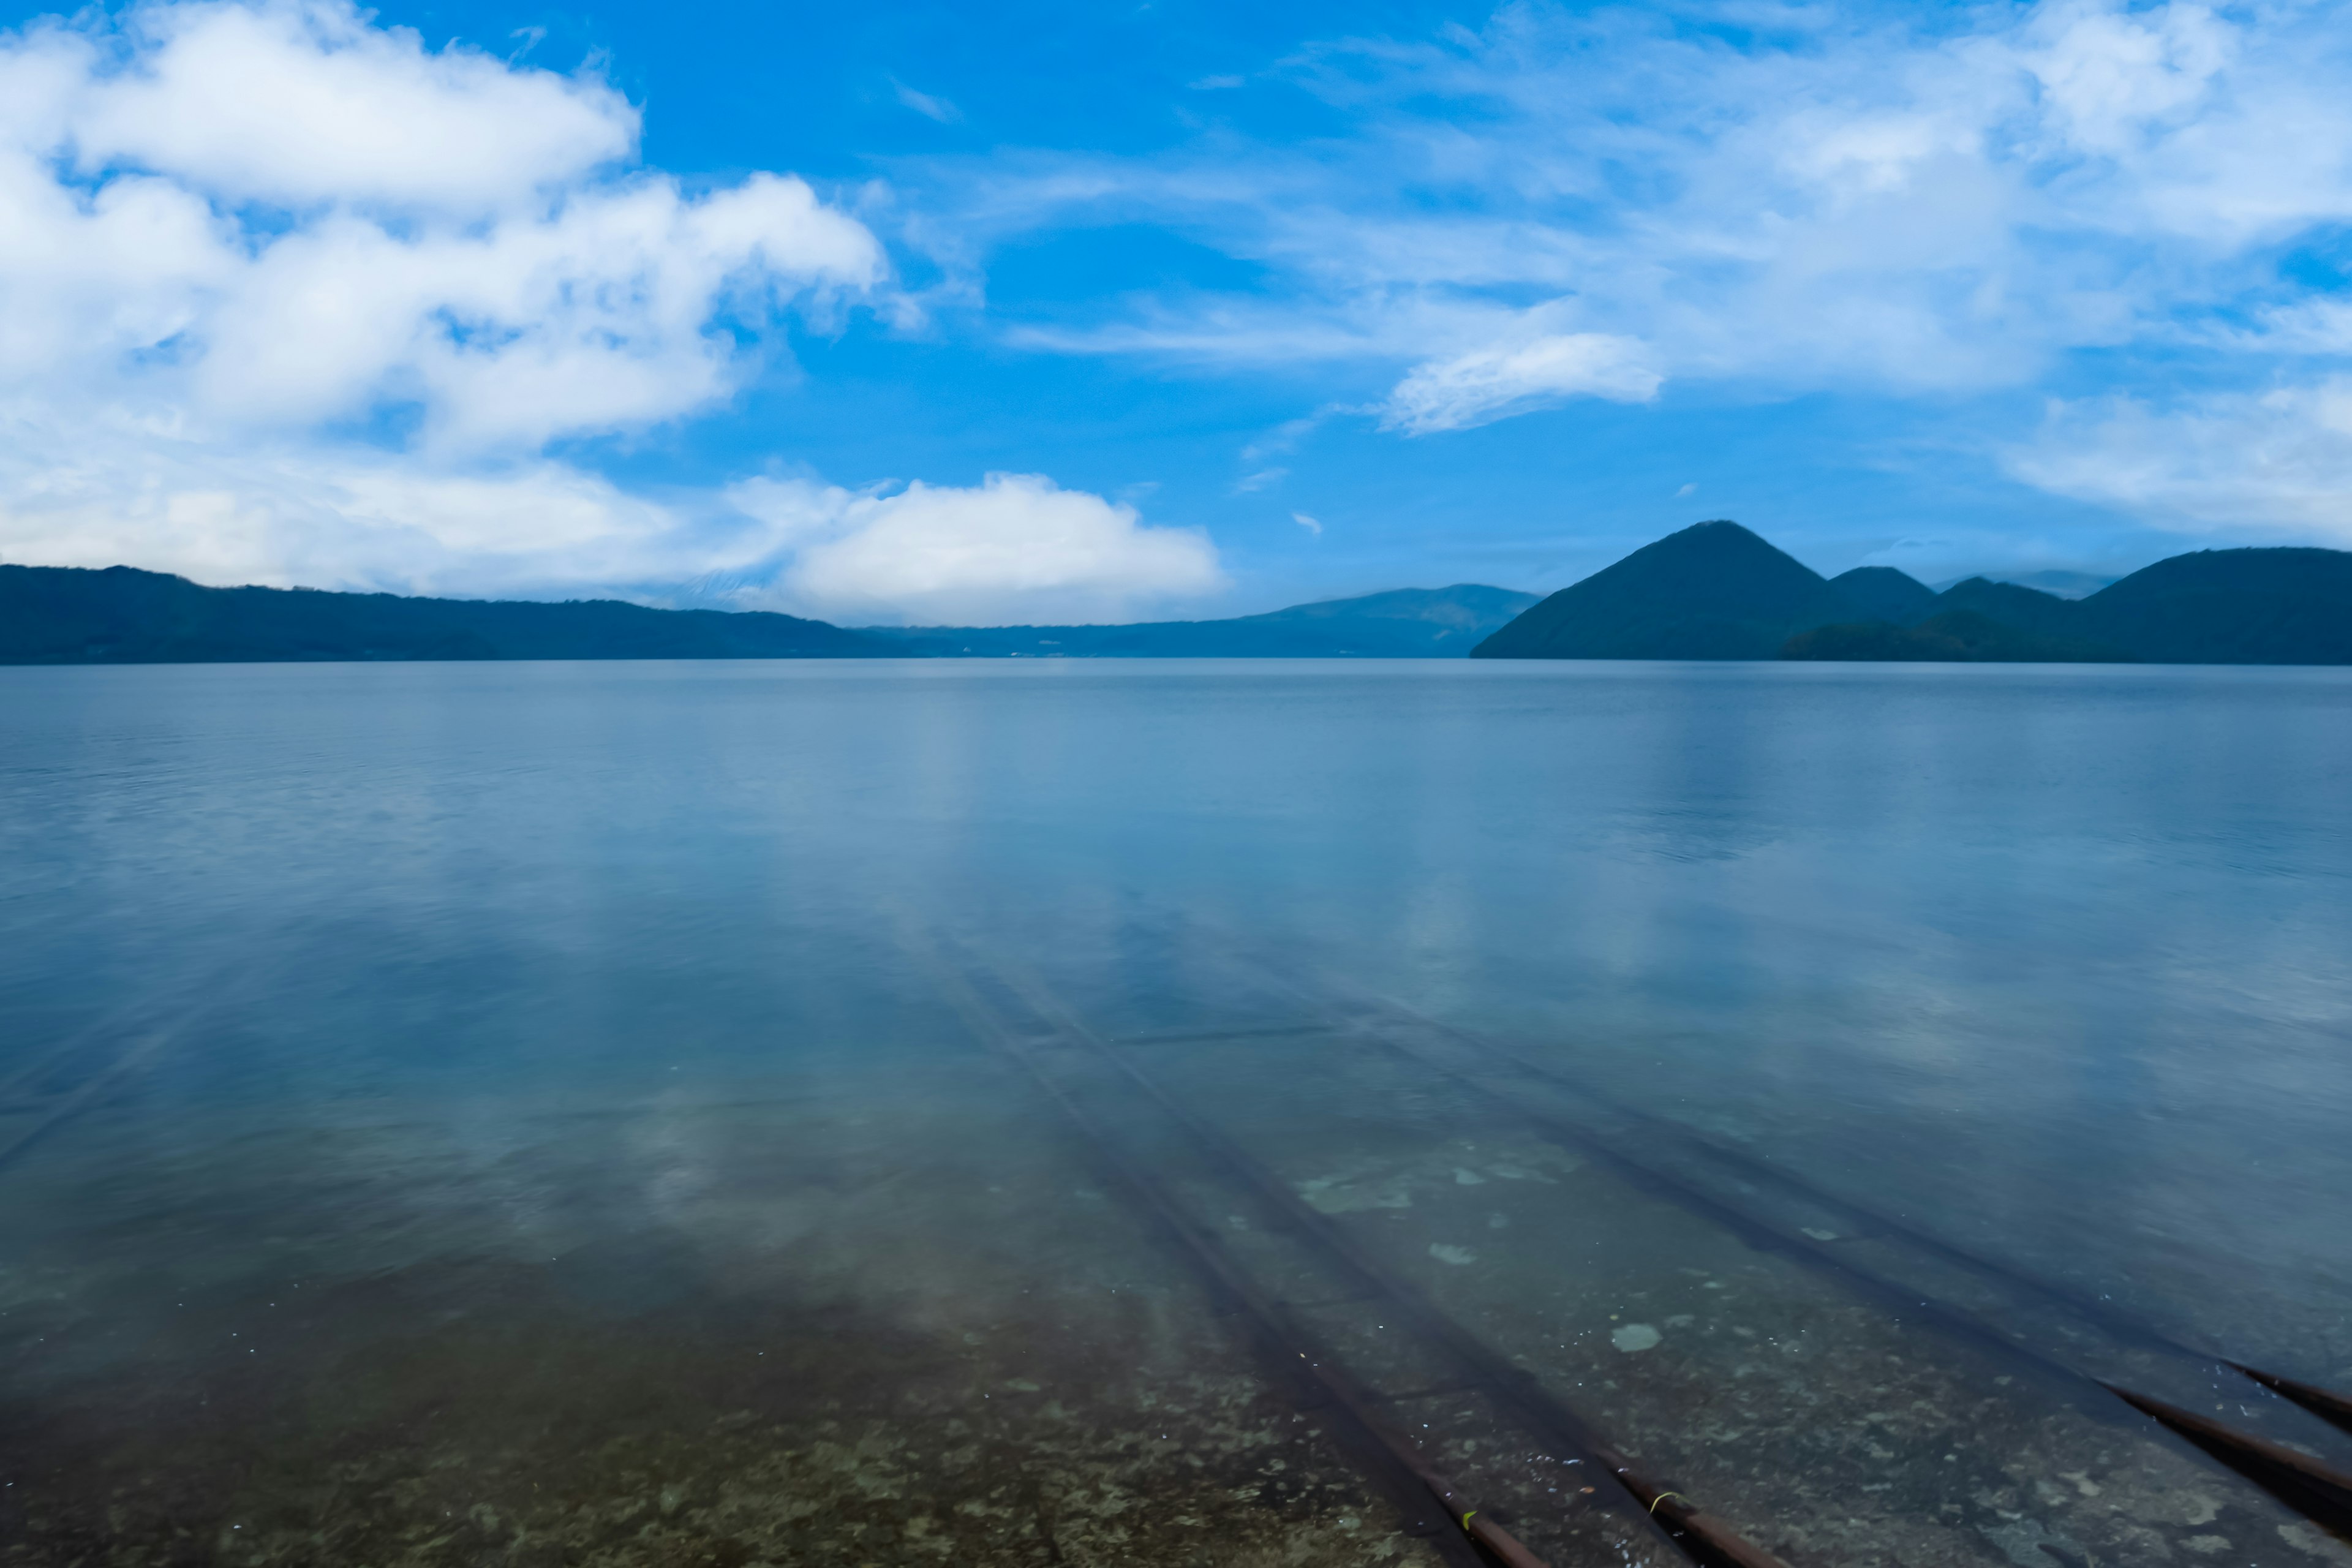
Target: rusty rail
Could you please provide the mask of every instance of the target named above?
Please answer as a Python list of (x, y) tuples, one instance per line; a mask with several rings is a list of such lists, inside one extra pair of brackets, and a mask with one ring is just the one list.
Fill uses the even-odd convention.
[(1683, 1553), (1705, 1568), (1786, 1568), (1780, 1559), (1739, 1537), (1725, 1521), (1698, 1509), (1684, 1494), (1645, 1479), (1596, 1434), (1587, 1422), (1539, 1383), (1437, 1307), (1426, 1295), (1370, 1256), (1342, 1226), (1302, 1199), (1294, 1189), (1218, 1128), (1176, 1100), (1034, 979), (999, 971), (999, 978), (1034, 1011), (1125, 1076), (1204, 1149), (1370, 1289), (1387, 1300), (1424, 1339), (1444, 1348), (1489, 1398), (1554, 1446), (1594, 1463), (1622, 1503), (1632, 1507)]
[[(1831, 1245), (1774, 1226), (1619, 1150), (1577, 1123), (1530, 1106), (1486, 1080), (1486, 1074), (1456, 1067), (1379, 1030), (1362, 1030), (1363, 1037), (1499, 1104), (1548, 1141), (1567, 1144), (1627, 1180), (1762, 1247), (1814, 1266), (1895, 1311), (1925, 1318), (1948, 1334), (2018, 1360), (2042, 1373), (2113, 1395), (2316, 1523), (2352, 1537), (2352, 1476), (2294, 1450), (2103, 1379), (2024, 1342), (1964, 1308), (1929, 1299), (1832, 1253)], [(1823, 1206), (1860, 1215), (1945, 1260), (2060, 1305), (2126, 1341), (2238, 1373), (2343, 1429), (2352, 1432), (2352, 1399), (2192, 1349), (2121, 1314), (2090, 1309), (2068, 1293), (1936, 1240), (1845, 1200), (1817, 1194), (1808, 1184), (1766, 1165), (1755, 1170)], [(1537, 1079), (1615, 1110), (1615, 1101), (1471, 1032), (1435, 1021), (1381, 997), (1376, 1006)], [(1713, 1153), (1714, 1143), (1662, 1119), (1626, 1110), (1639, 1121), (1678, 1132)], [(1317, 998), (1262, 963), (1249, 963), (1276, 986), (1311, 1004)]]
[[(1017, 1065), (1080, 1133), (1090, 1152), (1171, 1239), (1216, 1299), (1251, 1321), (1260, 1350), (1276, 1370), (1310, 1384), (1339, 1411), (1359, 1453), (1370, 1448), (1387, 1461), (1372, 1476), (1394, 1494), (1402, 1478), (1439, 1504), (1455, 1531), (1507, 1568), (1549, 1568), (1545, 1563), (1470, 1500), (1377, 1411), (1381, 1398), (1364, 1387), (1279, 1302), (1265, 1293), (1234, 1263), (1217, 1237), (1192, 1220), (1164, 1184), (1136, 1160), (1048, 1073), (973, 988), (955, 975), (942, 978), (950, 1001), (973, 1031)], [(1453, 1555), (1482, 1561), (1456, 1548)], [(1411, 1518), (1410, 1498), (1399, 1500)]]

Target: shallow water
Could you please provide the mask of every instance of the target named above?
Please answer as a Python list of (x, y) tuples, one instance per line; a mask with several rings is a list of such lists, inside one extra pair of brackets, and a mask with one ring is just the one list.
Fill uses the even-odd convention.
[[(2352, 1553), (2081, 1384), (2074, 1371), (2206, 1393), (2189, 1350), (2351, 1388), (2352, 672), (2290, 669), (912, 661), (0, 669), (0, 1561), (33, 1563), (1353, 1563), (1445, 1557), (1252, 1348), (1230, 1311), (1052, 1096), (1060, 1090), (1277, 1295), (1332, 1295), (1331, 1263), (1171, 1117), (1190, 1116), (1646, 1466), (1794, 1563), (2352, 1562)], [(1442, 1389), (1393, 1418), (1557, 1563), (1665, 1557), (1484, 1408), (1454, 1407), (1423, 1335), (1344, 1300), (1302, 1326), (1384, 1389)], [(2347, 1463), (2340, 1436), (2232, 1390), (2233, 1417)]]

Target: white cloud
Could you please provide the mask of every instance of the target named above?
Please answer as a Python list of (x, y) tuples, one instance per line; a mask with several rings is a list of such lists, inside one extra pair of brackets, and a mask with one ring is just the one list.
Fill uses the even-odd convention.
[(534, 458), (453, 470), (416, 463), (402, 454), (295, 441), (231, 444), (175, 435), (120, 412), (65, 420), (30, 400), (0, 410), (0, 557), (20, 563), (96, 567), (127, 563), (215, 583), (477, 595), (563, 595), (679, 580), (765, 554), (765, 542), (621, 491), (609, 481), (570, 466)]
[(2352, 376), (2340, 375), (2262, 392), (2217, 395), (2160, 407), (2130, 396), (2054, 404), (2035, 439), (2008, 454), (2015, 475), (2046, 490), (2128, 510), (2154, 524), (2198, 533), (2237, 532), (2259, 538), (2316, 538), (2352, 549)]
[[(459, 47), (427, 52), (413, 34), (373, 27), (341, 0), (158, 6), (0, 37), (0, 390), (129, 405), (230, 440), (408, 410), (426, 447), (447, 453), (528, 452), (558, 437), (629, 429), (690, 414), (727, 396), (750, 365), (737, 335), (760, 336), (787, 307), (818, 311), (884, 280), (879, 243), (795, 178), (765, 174), (696, 196), (661, 174), (607, 167), (635, 148), (636, 112), (602, 82), (518, 68)], [(252, 201), (293, 204), (274, 216), (246, 211)]]
[[(555, 439), (641, 428), (705, 410), (734, 392), (792, 311), (821, 320), (887, 282), (877, 240), (796, 177), (763, 173), (697, 195), (634, 164), (638, 113), (601, 79), (520, 68), (457, 45), (437, 50), (336, 0), (151, 5), (0, 36), (0, 555), (20, 562), (175, 569), (204, 581), (522, 595), (638, 590), (722, 575), (756, 598), (877, 616), (1121, 607), (1218, 585), (1214, 550), (1200, 535), (1142, 527), (1134, 510), (1031, 477), (997, 476), (971, 490), (916, 485), (889, 496), (801, 486), (795, 505), (743, 510), (711, 494), (650, 500), (543, 454)], [(370, 443), (348, 433), (390, 418), (413, 436)]]
[[(259, 4), (152, 5), (130, 12), (114, 38), (51, 26), (32, 35), (35, 45), (75, 59), (74, 81), (52, 111), (76, 166), (86, 174), (122, 165), (164, 175), (227, 199), (284, 205), (362, 204), (476, 212), (509, 207), (635, 153), (637, 111), (603, 81), (513, 68), (472, 49), (427, 50), (413, 30), (378, 26), (349, 5), (306, 0), (265, 0)], [(128, 49), (119, 64), (104, 43)]]
[(1254, 294), (1167, 294), (1107, 323), (1025, 322), (1014, 341), (1052, 351), (1147, 354), (1241, 365), (1355, 363), (1391, 388), (1376, 405), (1389, 426), (1410, 436), (1454, 429), (1581, 395), (1641, 399), (1660, 384), (1708, 383), (1766, 397), (1824, 389), (1939, 396), (2033, 385), (2067, 354), (2232, 341), (2232, 353), (2277, 353), (2331, 328), (2275, 269), (2276, 248), (2352, 219), (2352, 31), (2340, 3), (2239, 6), (2051, 0), (2036, 6), (1788, 8), (1750, 26), (1724, 12), (1507, 4), (1480, 30), (1454, 29), (1427, 43), (1348, 39), (1305, 50), (1286, 68), (1292, 84), (1322, 98), (1340, 129), (1293, 145), (1242, 145), (1225, 124), (1194, 146), (1154, 158), (1045, 157), (956, 173), (961, 190), (940, 192), (981, 233), (1076, 223), (1155, 222), (1257, 265), (1275, 283)]
[(939, 123), (949, 124), (960, 122), (963, 117), (961, 109), (946, 99), (919, 91), (892, 77), (891, 80), (897, 99), (905, 107)]
[(1601, 333), (1565, 333), (1540, 336), (1524, 343), (1486, 348), (1417, 367), (1397, 385), (1382, 409), (1382, 424), (1416, 435), (1469, 427), (1572, 396), (1586, 395), (1623, 402), (1646, 402), (1654, 397), (1664, 378), (1647, 364), (1643, 345), (1633, 339)]
[(836, 620), (950, 625), (1115, 621), (1132, 618), (1139, 606), (1207, 595), (1225, 585), (1213, 544), (1197, 531), (1144, 526), (1134, 509), (1089, 493), (1061, 489), (1044, 476), (999, 473), (974, 489), (913, 484), (893, 494), (858, 493), (793, 480), (754, 479), (733, 487), (729, 498), (743, 513), (759, 520), (791, 559), (764, 595)]
[(2043, 6), (2024, 29), (2028, 42), (2014, 56), (2035, 78), (2050, 124), (2065, 141), (2090, 153), (2119, 156), (2144, 150), (2165, 130), (2176, 129), (2203, 105), (2236, 49), (2240, 30), (2222, 21), (2204, 4), (2171, 4), (2137, 14), (2090, 0), (2066, 0)]
[(1324, 527), (1320, 521), (1307, 514), (1301, 512), (1292, 512), (1292, 519), (1297, 525), (1307, 530), (1310, 534), (1318, 537), (1324, 532)]
[(582, 195), (546, 216), (501, 223), (486, 231), (399, 235), (349, 215), (326, 218), (268, 247), (215, 296), (201, 324), (201, 357), (173, 380), (194, 406), (227, 423), (303, 423), (400, 401), (419, 405), (428, 442), (460, 449), (535, 447), (558, 436), (635, 427), (694, 412), (728, 395), (744, 365), (724, 321), (764, 321), (783, 295), (874, 280), (879, 255), (862, 227), (822, 205), (802, 181), (760, 174), (733, 188), (688, 199), (668, 180), (640, 180)]
[[(30, 401), (0, 407), (0, 560), (95, 567), (127, 562), (208, 582), (477, 595), (569, 596), (617, 593), (650, 602), (709, 600), (844, 620), (973, 624), (1129, 619), (1139, 608), (1205, 595), (1224, 586), (1213, 546), (1198, 532), (1143, 525), (1134, 509), (1034, 476), (992, 474), (976, 488), (912, 485), (893, 492), (852, 490), (807, 480), (749, 479), (719, 495), (633, 496), (603, 478), (547, 458), (522, 458), (453, 470), (415, 463), (402, 454), (310, 443), (223, 444), (177, 437), (123, 416), (67, 422)], [(716, 595), (693, 586), (713, 579), (729, 585)]]

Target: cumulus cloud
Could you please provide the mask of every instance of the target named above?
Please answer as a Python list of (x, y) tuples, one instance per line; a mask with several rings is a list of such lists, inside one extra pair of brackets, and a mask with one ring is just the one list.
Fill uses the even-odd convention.
[(533, 457), (454, 468), (417, 463), (403, 453), (293, 442), (225, 444), (175, 436), (122, 416), (67, 424), (36, 403), (0, 406), (0, 559), (94, 567), (130, 562), (212, 583), (535, 597), (615, 594), (656, 603), (711, 602), (864, 622), (989, 623), (1127, 619), (1141, 609), (1215, 592), (1225, 585), (1213, 544), (1196, 531), (1146, 526), (1134, 509), (1031, 475), (992, 474), (978, 487), (914, 485), (857, 491), (807, 479), (755, 479), (719, 491), (646, 499), (572, 465)]
[(942, 625), (992, 622), (1051, 624), (1126, 620), (1141, 605), (1208, 594), (1224, 586), (1214, 547), (1192, 531), (1144, 526), (1134, 509), (1089, 493), (1061, 489), (1045, 476), (996, 473), (973, 489), (912, 484), (894, 493), (855, 493), (798, 480), (751, 479), (731, 489), (729, 499), (744, 513), (760, 521), (791, 560), (765, 594), (831, 618)]
[(751, 362), (738, 345), (789, 308), (816, 309), (879, 283), (885, 264), (875, 237), (795, 178), (768, 174), (695, 196), (664, 175), (610, 166), (635, 152), (636, 112), (601, 81), (511, 67), (460, 47), (430, 52), (412, 32), (373, 26), (342, 0), (266, 0), (262, 5), (161, 5), (0, 38), (0, 388), (140, 406), (155, 418), (196, 422), (224, 440), (408, 411), (427, 447), (457, 453), (530, 451), (559, 437), (627, 429), (693, 413), (727, 396)]
[(601, 80), (513, 68), (474, 50), (426, 51), (413, 31), (376, 27), (350, 5), (277, 0), (256, 5), (222, 3), (150, 6), (131, 12), (113, 37), (52, 26), (36, 29), (20, 53), (46, 64), (50, 126), (84, 174), (123, 166), (161, 174), (229, 199), (299, 205), (352, 203), (478, 212), (508, 207), (633, 153), (639, 126), (635, 110)]
[(876, 246), (856, 223), (824, 207), (802, 181), (760, 174), (735, 187), (688, 199), (667, 180), (641, 180), (566, 203), (559, 211), (478, 231), (404, 236), (348, 215), (326, 218), (277, 243), (243, 268), (205, 315), (200, 355), (176, 377), (193, 405), (225, 422), (306, 422), (322, 414), (353, 416), (387, 402), (416, 405), (427, 443), (463, 450), (537, 447), (561, 436), (642, 426), (711, 406), (732, 392), (745, 365), (727, 321), (763, 321), (780, 300), (804, 290), (869, 283), (879, 270)]
[(2164, 405), (2128, 396), (2054, 404), (2038, 437), (2008, 454), (2011, 471), (2042, 489), (2133, 512), (2153, 523), (2200, 533), (2236, 531), (2269, 539), (2284, 532), (2352, 548), (2352, 375), (2336, 374), (2304, 384), (2207, 396)]
[[(726, 400), (773, 353), (789, 317), (830, 321), (846, 301), (876, 300), (889, 270), (876, 237), (796, 177), (766, 172), (696, 194), (635, 163), (638, 111), (593, 74), (557, 75), (376, 24), (345, 0), (198, 0), (39, 23), (0, 40), (0, 554), (17, 561), (85, 566), (131, 562), (212, 581), (482, 594), (662, 593), (684, 582), (725, 578), (746, 601), (883, 618), (1097, 612), (1217, 586), (1215, 552), (1201, 535), (1143, 526), (1133, 510), (1030, 476), (995, 476), (971, 489), (915, 484), (890, 494), (758, 481), (739, 492), (649, 500), (545, 454), (551, 443), (685, 418)], [(902, 89), (913, 108), (948, 119), (953, 107)]]
[(452, 468), (419, 463), (398, 452), (294, 441), (226, 443), (179, 435), (117, 411), (62, 421), (44, 405), (22, 403), (0, 409), (0, 559), (92, 568), (128, 563), (213, 583), (484, 595), (560, 595), (674, 581), (760, 557), (765, 546), (667, 506), (627, 495), (601, 477), (539, 458)]

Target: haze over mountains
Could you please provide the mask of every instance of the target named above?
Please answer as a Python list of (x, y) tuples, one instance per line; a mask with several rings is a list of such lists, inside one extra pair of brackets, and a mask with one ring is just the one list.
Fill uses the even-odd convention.
[(868, 634), (903, 641), (913, 651), (945, 656), (1444, 658), (1466, 656), (1471, 648), (1539, 600), (1534, 594), (1477, 584), (1458, 584), (1437, 590), (1404, 589), (1345, 599), (1317, 602), (1246, 617), (1114, 626), (871, 628)]
[(1381, 593), (1232, 619), (1074, 626), (848, 628), (773, 613), (657, 609), (615, 601), (467, 601), (253, 587), (215, 588), (142, 570), (0, 566), (0, 664), (343, 660), (1004, 657), (1449, 658), (2352, 664), (2352, 552), (2306, 548), (2216, 550), (2172, 557), (2077, 599), (1978, 576), (1937, 592), (1895, 569), (1871, 565), (1825, 578), (1745, 528), (1721, 520), (1687, 527), (1548, 597), (1477, 584)]

